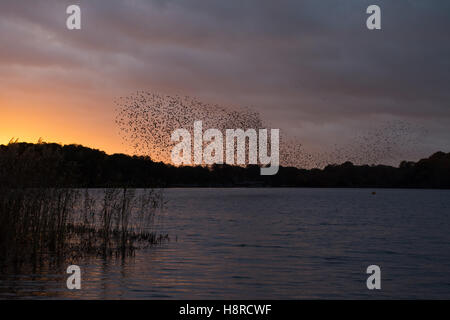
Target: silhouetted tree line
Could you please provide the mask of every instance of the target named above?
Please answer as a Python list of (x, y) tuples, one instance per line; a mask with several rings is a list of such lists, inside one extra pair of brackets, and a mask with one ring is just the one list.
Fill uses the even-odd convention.
[(184, 167), (177, 167), (159, 162), (152, 161), (149, 157), (118, 154), (108, 155), (102, 151), (77, 145), (61, 145), (53, 143), (12, 143), (0, 146), (0, 187), (154, 187), (254, 187), (258, 186), (277, 187), (361, 187), (450, 188), (450, 153), (437, 152), (428, 158), (415, 162), (404, 161), (397, 167), (381, 165), (355, 165), (349, 162), (338, 165), (329, 165), (323, 169), (302, 169), (291, 167), (280, 167), (278, 174), (271, 176), (261, 176), (259, 166), (251, 165), (246, 167), (223, 165)]

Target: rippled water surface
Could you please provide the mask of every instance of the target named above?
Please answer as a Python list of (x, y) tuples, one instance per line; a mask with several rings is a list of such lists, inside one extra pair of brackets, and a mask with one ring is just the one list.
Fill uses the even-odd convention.
[[(82, 270), (82, 289), (74, 292), (66, 289), (66, 270), (32, 270), (18, 274), (0, 274), (0, 298), (25, 298), (144, 299), (167, 298), (194, 299), (254, 299), (353, 298), (450, 298), (450, 191), (434, 190), (376, 190), (376, 196), (368, 189), (167, 189), (165, 193), (166, 207), (158, 228), (172, 237), (170, 242), (160, 246), (138, 251), (135, 257), (123, 260), (92, 258), (79, 263)], [(366, 267), (373, 264), (380, 265), (382, 274), (382, 288), (378, 291), (369, 291), (366, 287)]]

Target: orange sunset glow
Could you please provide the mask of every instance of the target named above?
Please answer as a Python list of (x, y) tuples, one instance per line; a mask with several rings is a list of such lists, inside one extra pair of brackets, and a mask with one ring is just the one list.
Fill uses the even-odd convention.
[(45, 141), (66, 144), (74, 143), (101, 149), (108, 153), (129, 152), (122, 144), (114, 124), (114, 113), (99, 113), (98, 102), (89, 101), (85, 99), (74, 99), (67, 95), (57, 94), (49, 92), (45, 93), (45, 89), (35, 94), (27, 92), (23, 93), (18, 92), (1, 102), (2, 106), (0, 116), (0, 144), (7, 144), (12, 138), (17, 139), (21, 142), (29, 142), (36, 143), (40, 137)]
[[(110, 153), (133, 153), (134, 149), (123, 140), (115, 123), (115, 100), (142, 90), (170, 95), (191, 96), (212, 105), (232, 105), (252, 108), (268, 123), (301, 144), (305, 152), (316, 153), (315, 158), (328, 162), (337, 162), (349, 159), (362, 163), (378, 162), (396, 164), (403, 159), (416, 159), (445, 147), (449, 131), (448, 92), (446, 66), (446, 34), (432, 26), (428, 33), (411, 33), (404, 26), (421, 14), (419, 10), (409, 17), (402, 16), (403, 9), (395, 6), (391, 9), (406, 21), (391, 30), (388, 38), (377, 32), (368, 33), (361, 25), (360, 10), (345, 10), (337, 6), (335, 13), (344, 19), (330, 19), (312, 3), (299, 5), (299, 11), (270, 4), (255, 12), (250, 6), (238, 10), (233, 6), (225, 5), (219, 9), (203, 4), (195, 6), (174, 2), (110, 2), (106, 11), (101, 1), (83, 3), (82, 30), (67, 30), (66, 23), (68, 1), (42, 1), (38, 10), (29, 8), (25, 3), (1, 3), (0, 40), (0, 144), (7, 144), (13, 137), (25, 142), (35, 142), (40, 138), (47, 142), (74, 143), (100, 149)], [(381, 133), (374, 145), (384, 144), (374, 159), (364, 158), (367, 135), (374, 137), (373, 131)], [(402, 54), (405, 50), (411, 53), (406, 61)], [(423, 63), (423, 56), (429, 57), (427, 64)], [(401, 124), (401, 131), (391, 124)]]
[[(333, 300), (332, 308), (310, 308), (316, 314), (328, 309), (336, 315), (335, 301), (346, 300), (450, 300), (450, 0), (383, 0), (0, 0), (0, 306), (11, 305), (13, 317), (25, 310), (41, 315), (94, 314), (78, 307), (58, 312), (33, 302), (31, 308), (17, 308), (19, 303), (35, 300), (101, 300), (101, 315), (117, 306), (116, 316), (131, 317), (142, 307), (147, 318), (159, 314), (178, 319), (288, 319), (305, 315), (305, 301)], [(140, 300), (121, 308), (123, 300)], [(427, 303), (425, 312), (437, 311)], [(400, 310), (416, 311), (402, 304)]]

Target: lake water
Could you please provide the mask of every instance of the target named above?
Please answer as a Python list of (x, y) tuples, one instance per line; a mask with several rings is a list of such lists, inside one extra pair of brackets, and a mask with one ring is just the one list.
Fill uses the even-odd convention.
[[(162, 232), (169, 232), (171, 241), (160, 246), (137, 251), (135, 257), (123, 260), (92, 258), (79, 263), (82, 271), (82, 290), (70, 292), (66, 287), (66, 270), (43, 270), (33, 273), (0, 275), (0, 298), (164, 299), (277, 299), (425, 298), (450, 299), (450, 191), (438, 190), (406, 190), (384, 189), (376, 190), (354, 189), (168, 189), (164, 192), (167, 203), (158, 228)], [(381, 267), (381, 290), (368, 290), (366, 286), (366, 267), (374, 264)]]

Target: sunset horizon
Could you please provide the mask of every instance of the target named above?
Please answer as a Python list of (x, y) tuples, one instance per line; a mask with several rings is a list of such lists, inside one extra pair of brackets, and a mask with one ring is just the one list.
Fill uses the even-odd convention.
[[(42, 1), (40, 10), (32, 10), (25, 4), (2, 3), (0, 8), (2, 15), (0, 39), (5, 45), (0, 55), (0, 70), (4, 76), (0, 80), (0, 143), (6, 144), (12, 137), (31, 142), (40, 139), (65, 143), (76, 143), (105, 150), (109, 153), (134, 153), (133, 147), (125, 141), (115, 122), (117, 115), (116, 100), (143, 90), (169, 96), (189, 96), (209, 105), (212, 112), (216, 105), (251, 109), (273, 128), (279, 128), (283, 135), (300, 146), (302, 151), (291, 159), (303, 158), (297, 166), (315, 166), (347, 159), (356, 162), (395, 164), (404, 159), (417, 159), (446, 148), (449, 129), (448, 95), (445, 51), (449, 50), (444, 29), (439, 26), (448, 22), (439, 7), (413, 4), (395, 4), (382, 1), (387, 10), (383, 20), (390, 29), (368, 32), (360, 15), (367, 7), (363, 3), (353, 6), (336, 6), (330, 20), (327, 8), (310, 1), (284, 6), (277, 6), (267, 2), (254, 12), (250, 5), (237, 9), (232, 5), (183, 4), (136, 1), (130, 4), (111, 1), (106, 12), (100, 3), (84, 3), (83, 23), (80, 30), (67, 30), (66, 1)], [(419, 19), (428, 21), (420, 31), (410, 32), (406, 26)], [(367, 142), (378, 147), (373, 153), (366, 150)], [(272, 14), (270, 26), (264, 28), (264, 21)], [(410, 53), (406, 60), (402, 49)]]
[[(24, 309), (46, 316), (50, 305), (34, 301), (28, 309), (16, 300), (90, 300), (102, 300), (89, 306), (114, 312), (116, 317), (146, 312), (151, 317), (158, 313), (169, 319), (286, 319), (324, 312), (350, 314), (345, 300), (398, 300), (450, 300), (450, 1), (446, 0), (87, 0), (0, 0), (0, 306), (10, 306), (15, 317)], [(414, 313), (421, 307), (429, 315), (435, 305), (414, 303), (389, 304)], [(66, 309), (72, 317), (81, 313), (99, 318), (80, 303)], [(384, 314), (391, 312), (379, 303), (368, 306)], [(144, 300), (125, 304), (119, 300)]]

